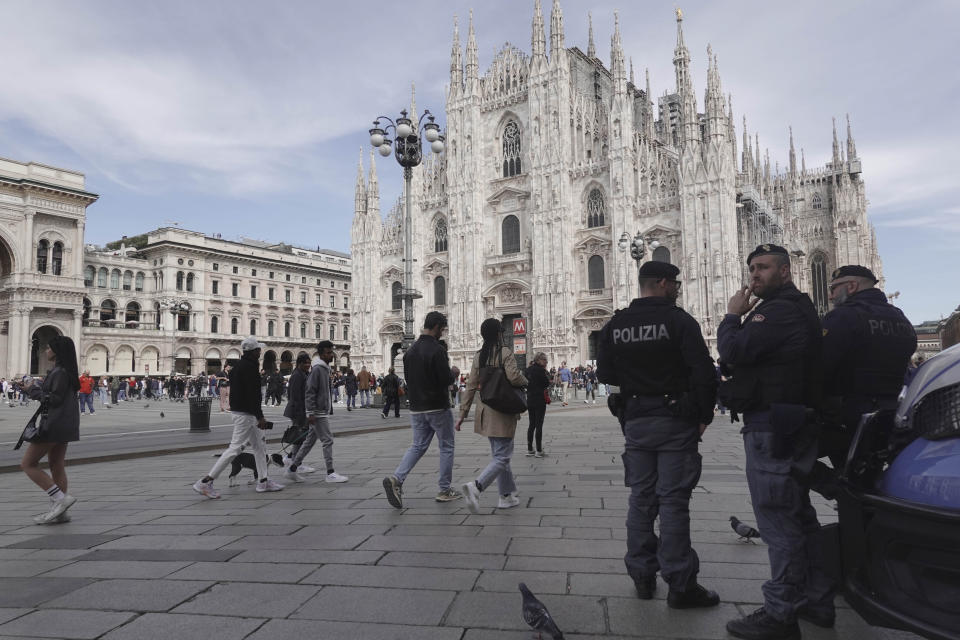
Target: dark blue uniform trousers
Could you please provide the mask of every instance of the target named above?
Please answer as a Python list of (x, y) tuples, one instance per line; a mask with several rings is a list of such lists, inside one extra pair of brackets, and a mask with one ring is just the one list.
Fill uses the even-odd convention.
[[(698, 435), (696, 424), (670, 417), (639, 417), (628, 420), (625, 425), (625, 451), (622, 455), (625, 471), (625, 483), (631, 490), (627, 520), (627, 553), (624, 559), (628, 574), (636, 581), (654, 576), (658, 571), (673, 591), (684, 591), (695, 583), (700, 561), (691, 546), (690, 533), (689, 504), (692, 491), (700, 478), (702, 463), (697, 449)], [(659, 538), (654, 532), (654, 521), (660, 515)]]
[[(771, 454), (774, 435), (771, 431), (748, 431), (743, 434), (746, 457), (746, 473), (758, 529), (768, 549), (772, 578), (763, 584), (764, 608), (769, 615), (781, 621), (792, 623), (799, 608), (806, 607), (814, 613), (833, 614), (834, 583), (824, 570), (824, 560), (816, 533), (821, 528), (809, 499), (809, 488), (797, 479), (808, 475), (817, 457), (817, 446), (815, 440), (803, 446), (792, 448), (792, 457), (777, 459)], [(748, 429), (755, 427), (769, 429), (769, 424), (758, 423), (748, 415)]]

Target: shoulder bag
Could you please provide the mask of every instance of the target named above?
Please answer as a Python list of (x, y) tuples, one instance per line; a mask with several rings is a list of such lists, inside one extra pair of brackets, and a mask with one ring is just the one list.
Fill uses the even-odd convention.
[(479, 388), (481, 401), (486, 405), (497, 411), (508, 414), (520, 414), (527, 411), (526, 396), (522, 389), (512, 385), (507, 378), (503, 364), (501, 351), (498, 355), (499, 364), (482, 367), (479, 372)]
[(13, 449), (16, 450), (20, 449), (24, 441), (31, 442), (35, 439), (42, 436), (45, 432), (45, 423), (43, 419), (44, 407), (42, 402), (26, 425), (17, 442)]

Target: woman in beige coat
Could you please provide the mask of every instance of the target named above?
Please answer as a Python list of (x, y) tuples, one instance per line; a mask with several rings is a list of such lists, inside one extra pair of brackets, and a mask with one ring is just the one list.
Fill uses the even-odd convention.
[[(475, 480), (463, 485), (463, 492), (470, 512), (479, 513), (479, 494), (497, 480), (499, 497), (498, 508), (510, 508), (519, 505), (516, 487), (510, 465), (518, 416), (494, 410), (478, 398), (474, 431), (489, 438), (492, 460)], [(508, 381), (515, 387), (524, 387), (528, 382), (520, 371), (512, 351), (502, 343), (502, 325), (499, 320), (491, 318), (484, 321), (481, 326), (482, 347), (475, 356), (460, 410), (460, 417), (456, 425), (458, 432), (463, 421), (467, 416), (479, 386), (479, 370), (485, 366), (497, 366), (502, 362)]]

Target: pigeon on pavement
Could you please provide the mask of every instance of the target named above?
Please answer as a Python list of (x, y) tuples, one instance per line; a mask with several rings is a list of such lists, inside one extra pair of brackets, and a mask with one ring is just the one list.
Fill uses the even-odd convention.
[(544, 632), (550, 635), (553, 640), (563, 640), (563, 634), (559, 629), (549, 613), (543, 603), (536, 598), (524, 583), (519, 583), (519, 588), (522, 594), (522, 614), (524, 621), (542, 637)]
[(146, 404), (145, 403), (144, 408), (148, 408), (150, 405), (148, 404), (150, 403)]
[(761, 536), (757, 529), (740, 521), (736, 516), (731, 516), (730, 521), (732, 529), (740, 536), (740, 540), (746, 542), (752, 542), (751, 538), (757, 538)]
[(107, 409), (111, 409), (113, 408), (112, 406), (108, 404), (109, 405), (105, 405)]
[(160, 413), (160, 417), (162, 418), (166, 417), (165, 416), (164, 412), (161, 411)]

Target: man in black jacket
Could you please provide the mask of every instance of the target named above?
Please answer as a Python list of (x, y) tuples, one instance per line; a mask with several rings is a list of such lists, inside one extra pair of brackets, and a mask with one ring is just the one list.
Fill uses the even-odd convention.
[(261, 405), (262, 401), (259, 370), (259, 358), (264, 345), (258, 342), (252, 335), (241, 342), (242, 357), (229, 373), (230, 391), (229, 399), (233, 422), (233, 434), (230, 445), (218, 459), (209, 473), (193, 485), (194, 490), (208, 498), (214, 499), (220, 497), (220, 493), (213, 488), (213, 482), (242, 450), (245, 443), (249, 442), (253, 450), (257, 472), (258, 482), (256, 486), (256, 492), (280, 491), (284, 486), (269, 479), (267, 475), (267, 456), (264, 437), (261, 431), (267, 428)]
[(398, 509), (402, 508), (402, 482), (427, 450), (435, 434), (438, 438), (439, 450), (439, 492), (434, 499), (439, 502), (446, 502), (461, 498), (462, 494), (451, 487), (454, 452), (454, 423), (447, 390), (453, 379), (446, 350), (439, 341), (447, 327), (447, 320), (442, 313), (431, 311), (426, 316), (421, 336), (407, 351), (403, 358), (413, 433), (413, 441), (393, 475), (384, 478), (383, 484), (389, 504)]
[(384, 400), (384, 407), (381, 413), (381, 417), (385, 419), (388, 415), (392, 404), (395, 412), (395, 417), (399, 418), (400, 414), (399, 390), (400, 382), (394, 371), (394, 367), (390, 367), (387, 375), (382, 378), (380, 383), (382, 396)]

